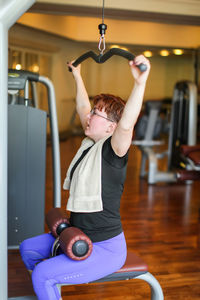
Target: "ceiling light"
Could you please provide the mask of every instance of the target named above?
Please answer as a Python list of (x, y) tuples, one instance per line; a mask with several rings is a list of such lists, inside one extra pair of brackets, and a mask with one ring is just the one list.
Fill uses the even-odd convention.
[(35, 64), (32, 66), (33, 73), (34, 72), (38, 72), (39, 70), (39, 66)]
[(161, 56), (169, 56), (169, 54), (170, 54), (168, 50), (161, 50), (160, 53)]
[(185, 52), (181, 49), (173, 49), (173, 53), (176, 55), (181, 55)]
[(153, 56), (153, 53), (151, 51), (147, 50), (148, 51), (144, 51), (143, 53), (145, 57), (149, 57), (148, 58)]

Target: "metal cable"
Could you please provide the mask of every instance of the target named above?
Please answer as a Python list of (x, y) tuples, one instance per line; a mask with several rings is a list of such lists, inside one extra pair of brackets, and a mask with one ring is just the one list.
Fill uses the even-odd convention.
[(102, 23), (104, 23), (104, 0), (103, 0), (102, 13)]

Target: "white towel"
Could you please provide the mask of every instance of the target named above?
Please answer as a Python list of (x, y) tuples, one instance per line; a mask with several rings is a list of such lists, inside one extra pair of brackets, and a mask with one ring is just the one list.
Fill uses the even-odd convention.
[[(63, 186), (64, 189), (70, 190), (69, 198), (67, 205), (67, 210), (75, 212), (98, 212), (103, 210), (103, 206), (101, 192), (101, 174), (102, 152), (102, 148), (103, 144), (108, 137), (102, 139), (95, 143), (91, 139), (87, 138), (84, 139), (79, 149), (71, 163), (68, 170)], [(84, 150), (93, 145), (91, 148), (78, 165), (73, 174), (71, 182), (70, 177), (71, 170), (78, 159)]]

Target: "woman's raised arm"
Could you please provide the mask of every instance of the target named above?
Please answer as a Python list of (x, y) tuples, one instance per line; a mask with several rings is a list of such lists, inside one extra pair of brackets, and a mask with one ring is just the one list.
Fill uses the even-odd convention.
[[(149, 74), (150, 69), (150, 65), (149, 60), (142, 55), (138, 55), (140, 56), (135, 57), (134, 61), (129, 62), (132, 75), (135, 81), (134, 86), (126, 104), (121, 118), (112, 136), (111, 143), (113, 149), (117, 155), (121, 157), (126, 154), (131, 144), (132, 140), (133, 131), (134, 127), (139, 115), (142, 106), (144, 93), (147, 79)], [(141, 72), (137, 66), (142, 63), (147, 66), (147, 70), (145, 72)]]
[(85, 129), (87, 120), (87, 116), (91, 110), (91, 106), (87, 92), (81, 75), (81, 65), (79, 65), (76, 67), (75, 67), (72, 65), (73, 61), (69, 63), (68, 64), (68, 68), (69, 66), (72, 70), (72, 73), (74, 77), (76, 85), (76, 109), (80, 119), (83, 129)]

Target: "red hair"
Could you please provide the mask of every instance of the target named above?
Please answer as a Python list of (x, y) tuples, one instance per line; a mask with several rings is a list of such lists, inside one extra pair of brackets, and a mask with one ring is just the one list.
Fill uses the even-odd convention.
[(125, 101), (120, 98), (120, 97), (109, 94), (99, 94), (101, 95), (97, 95), (93, 98), (94, 106), (100, 110), (101, 112), (104, 107), (106, 113), (107, 113), (108, 118), (109, 118), (115, 122), (118, 123), (122, 115), (124, 109), (125, 103)]

